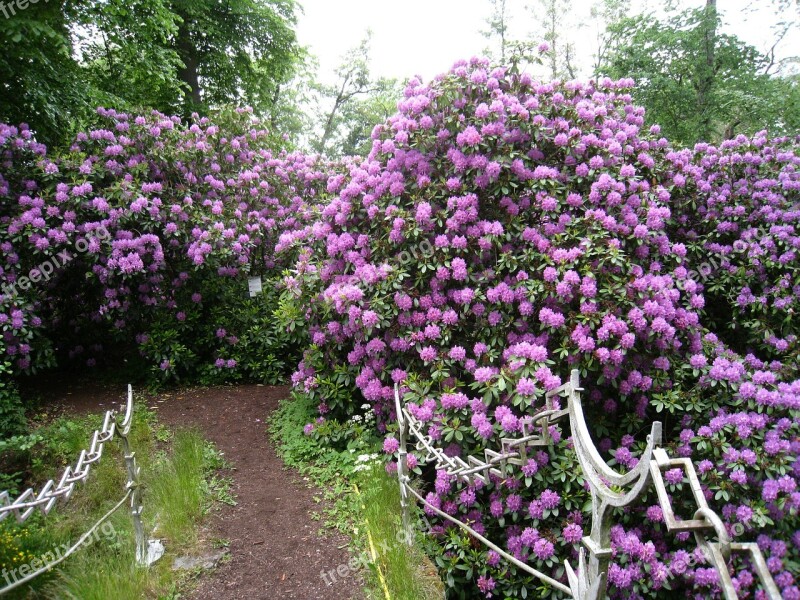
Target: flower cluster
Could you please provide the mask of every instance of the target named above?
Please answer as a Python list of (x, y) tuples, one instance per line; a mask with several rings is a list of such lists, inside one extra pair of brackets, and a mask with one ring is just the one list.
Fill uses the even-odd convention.
[(761, 132), (751, 139), (743, 136), (723, 142), (719, 148), (700, 143), (691, 151), (670, 152), (666, 157), (674, 189), (673, 202), (678, 208), (671, 223), (679, 235), (686, 240), (687, 253), (693, 265), (704, 265), (695, 276), (710, 306), (721, 305), (727, 309), (719, 312), (707, 311), (707, 326), (724, 337), (730, 345), (742, 354), (755, 349), (763, 360), (780, 360), (795, 377), (800, 353), (800, 330), (792, 317), (800, 308), (800, 283), (795, 276), (800, 246), (800, 210), (796, 201), (800, 184), (800, 157), (793, 151), (796, 140), (767, 138), (766, 132)]

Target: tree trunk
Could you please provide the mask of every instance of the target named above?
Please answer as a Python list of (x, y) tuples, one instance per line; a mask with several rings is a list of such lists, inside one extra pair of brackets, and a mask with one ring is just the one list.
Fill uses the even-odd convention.
[(506, 0), (501, 0), (500, 7), (500, 28), (499, 30), (501, 42), (501, 64), (506, 65), (506, 32), (507, 28), (506, 15)]
[(715, 82), (716, 64), (716, 56), (715, 52), (717, 23), (717, 0), (706, 0), (702, 24), (703, 42), (703, 62), (698, 80), (698, 107), (700, 115), (700, 132), (705, 141), (711, 141), (713, 122), (711, 107), (711, 93)]
[(184, 104), (185, 116), (189, 116), (193, 112), (199, 110), (202, 105), (202, 99), (198, 72), (199, 60), (197, 56), (197, 50), (191, 40), (188, 25), (184, 16), (184, 22), (180, 25), (177, 38), (177, 52), (184, 65), (178, 72), (178, 77), (185, 84), (184, 91)]

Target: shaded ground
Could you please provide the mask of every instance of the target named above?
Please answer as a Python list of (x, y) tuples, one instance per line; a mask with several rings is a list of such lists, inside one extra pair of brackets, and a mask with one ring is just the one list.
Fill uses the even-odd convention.
[[(235, 599), (346, 600), (362, 600), (361, 582), (352, 575), (327, 586), (320, 573), (348, 563), (347, 539), (338, 535), (322, 538), (318, 536), (319, 524), (311, 518), (311, 512), (321, 510), (313, 498), (315, 493), (296, 473), (287, 471), (267, 438), (264, 421), (288, 392), (288, 388), (246, 385), (172, 392), (149, 399), (148, 404), (158, 411), (161, 421), (170, 426), (197, 426), (224, 454), (233, 467), (233, 489), (239, 505), (225, 508), (212, 516), (204, 537), (210, 540), (228, 540), (230, 559), (215, 570), (202, 575), (191, 597), (197, 599), (231, 600)], [(46, 402), (43, 406), (49, 413), (103, 411), (124, 400), (126, 390), (117, 386), (69, 383), (65, 381), (36, 386), (35, 392)]]
[(34, 413), (46, 413), (50, 418), (65, 414), (84, 414), (94, 412), (99, 414), (123, 404), (127, 398), (127, 387), (98, 381), (83, 381), (64, 373), (54, 373), (42, 378), (32, 377), (22, 380), (19, 387), (26, 404), (34, 403)]

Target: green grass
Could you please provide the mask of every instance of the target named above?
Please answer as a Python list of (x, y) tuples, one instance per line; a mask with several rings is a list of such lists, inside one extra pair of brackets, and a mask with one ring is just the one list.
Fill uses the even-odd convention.
[[(325, 506), (318, 516), (325, 526), (335, 528), (349, 536), (352, 541), (350, 550), (353, 557), (369, 563), (369, 569), (362, 569), (366, 595), (369, 600), (382, 600), (386, 597), (381, 579), (382, 575), (392, 600), (440, 600), (444, 598), (444, 588), (435, 568), (416, 541), (410, 546), (404, 543), (401, 531), (400, 493), (397, 481), (385, 473), (382, 462), (364, 470), (357, 470), (359, 454), (381, 453), (375, 441), (349, 440), (350, 449), (339, 451), (302, 434), (303, 425), (314, 418), (314, 406), (301, 395), (284, 402), (270, 419), (270, 432), (285, 463), (307, 477), (323, 491), (318, 501)], [(371, 536), (376, 558), (373, 562), (369, 541)]]
[[(197, 552), (201, 544), (198, 533), (204, 514), (221, 502), (231, 504), (230, 480), (217, 475), (217, 470), (225, 466), (220, 453), (195, 430), (183, 429), (171, 432), (157, 422), (154, 413), (137, 404), (130, 440), (141, 470), (145, 528), (147, 536), (162, 540), (168, 553), (148, 569), (135, 566), (135, 547), (130, 507), (127, 502), (102, 525), (89, 544), (84, 546), (51, 572), (38, 577), (32, 584), (9, 594), (9, 598), (72, 598), (83, 600), (154, 598), (176, 598), (179, 591), (188, 587), (192, 574), (172, 571), (171, 564), (174, 557)], [(8, 518), (0, 524), (0, 566), (15, 566), (9, 558), (17, 549), (24, 552), (17, 565), (74, 542), (125, 495), (126, 471), (118, 440), (107, 443), (101, 460), (93, 466), (87, 485), (80, 484), (69, 502), (60, 502), (48, 517), (37, 515), (21, 527)], [(39, 483), (62, 472), (66, 464), (73, 464), (81, 449), (88, 448), (91, 431), (100, 425), (100, 415), (76, 418), (59, 418), (36, 429), (45, 442), (32, 450), (28, 459), (30, 480)]]
[(172, 441), (173, 459), (162, 462), (156, 476), (149, 484), (148, 500), (154, 508), (158, 507), (157, 525), (158, 535), (163, 536), (178, 545), (193, 545), (196, 541), (196, 525), (202, 515), (204, 470), (204, 440), (195, 430), (184, 430), (176, 433)]
[[(443, 600), (444, 588), (434, 566), (421, 550), (415, 538), (410, 546), (402, 527), (402, 514), (399, 501), (400, 493), (398, 481), (387, 474), (379, 465), (359, 473), (363, 518), (377, 558), (375, 568), (379, 568), (392, 600)], [(386, 594), (376, 570), (370, 582), (368, 593), (371, 598), (384, 598)]]

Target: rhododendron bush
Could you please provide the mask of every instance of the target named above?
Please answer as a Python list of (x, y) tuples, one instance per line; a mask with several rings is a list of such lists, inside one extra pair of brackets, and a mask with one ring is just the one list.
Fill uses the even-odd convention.
[[(285, 235), (302, 248), (295, 272), (285, 281), (306, 311), (311, 343), (293, 379), (297, 387), (318, 400), (321, 419), (343, 418), (357, 410), (364, 398), (373, 405), (390, 454), (395, 452), (393, 386), (397, 382), (410, 409), (447, 452), (465, 457), (500, 447), (500, 438), (519, 435), (524, 420), (543, 408), (543, 391), (557, 387), (574, 367), (581, 372), (588, 421), (601, 449), (622, 470), (635, 466), (651, 421), (662, 420), (670, 453), (693, 458), (708, 498), (720, 511), (734, 538), (758, 540), (784, 597), (800, 597), (795, 581), (800, 533), (798, 382), (794, 366), (776, 361), (759, 335), (776, 325), (759, 313), (741, 344), (733, 347), (712, 328), (726, 312), (737, 320), (744, 314), (725, 286), (736, 280), (739, 295), (749, 274), (730, 270), (715, 275), (715, 307), (708, 307), (704, 281), (691, 264), (709, 251), (724, 253), (717, 236), (736, 230), (721, 224), (732, 211), (743, 229), (760, 220), (778, 227), (760, 231), (768, 263), (749, 253), (755, 286), (771, 296), (769, 315), (789, 314), (798, 292), (780, 282), (793, 274), (795, 235), (798, 159), (789, 146), (775, 150), (764, 138), (676, 153), (654, 128), (643, 131), (643, 110), (631, 104), (630, 81), (544, 85), (475, 60), (426, 85), (412, 79), (396, 116), (376, 128), (370, 157), (327, 181), (333, 197), (312, 226)], [(556, 444), (535, 454), (537, 459), (488, 485), (465, 485), (438, 471), (427, 499), (538, 568), (563, 579), (562, 559), (573, 560), (587, 526), (588, 495), (566, 430), (552, 428)], [(618, 514), (613, 532), (614, 562), (609, 575), (612, 596), (625, 597), (720, 596), (716, 573), (701, 559), (689, 534), (668, 534), (653, 490), (637, 505)], [(551, 591), (443, 521), (433, 531), (439, 542), (438, 562), (455, 597), (546, 597)], [(695, 509), (680, 470), (664, 473), (679, 516), (691, 519)], [(740, 145), (764, 157), (759, 169), (724, 161)], [(737, 564), (736, 586), (745, 597), (758, 587), (747, 565)], [(775, 336), (794, 344), (789, 323)], [(742, 196), (755, 196), (744, 210), (734, 208)]]
[[(51, 158), (26, 128), (0, 127), (0, 237), (2, 241), (0, 313), (0, 354), (12, 361), (17, 372), (30, 372), (52, 363), (56, 355), (92, 366), (104, 356), (126, 357), (126, 348), (138, 348), (147, 366), (166, 377), (200, 373), (208, 382), (247, 375), (276, 380), (293, 364), (282, 364), (296, 338), (277, 327), (272, 313), (277, 296), (271, 281), (292, 258), (276, 256), (274, 248), (280, 233), (305, 223), (329, 174), (323, 163), (301, 154), (275, 154), (269, 149), (267, 132), (245, 111), (220, 115), (218, 123), (203, 119), (190, 126), (156, 113), (139, 118), (100, 109), (98, 128), (79, 135), (69, 151)], [(247, 300), (247, 274), (265, 277), (265, 296)]]
[(762, 134), (750, 139), (742, 136), (724, 142), (718, 149), (701, 144), (691, 151), (673, 152), (667, 157), (673, 172), (675, 225), (675, 235), (686, 239), (690, 260), (704, 285), (708, 307), (706, 324), (740, 352), (754, 351), (764, 360), (781, 360), (792, 376), (796, 376), (799, 356), (798, 321), (792, 317), (800, 307), (800, 274), (797, 269), (800, 232), (797, 228), (800, 212), (797, 200), (800, 181), (798, 158), (790, 140), (769, 140)]

